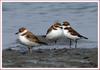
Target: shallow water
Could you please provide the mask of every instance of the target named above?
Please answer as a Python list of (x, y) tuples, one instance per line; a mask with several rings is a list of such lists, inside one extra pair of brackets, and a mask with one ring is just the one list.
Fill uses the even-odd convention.
[[(88, 40), (80, 40), (78, 44), (78, 47), (81, 48), (92, 48), (97, 47), (97, 14), (97, 3), (87, 3), (83, 2), (77, 3), (9, 3), (5, 2), (4, 4), (3, 2), (3, 21), (2, 25), (3, 29), (2, 33), (3, 35), (3, 49), (14, 46), (15, 46), (19, 45), (16, 42), (17, 36), (15, 34), (18, 30), (21, 27), (25, 27), (29, 29), (32, 32), (37, 35), (44, 35), (49, 27), (50, 26), (56, 21), (62, 22), (66, 20), (69, 21), (72, 27), (81, 34), (89, 38)], [(69, 45), (67, 44), (62, 45), (58, 44), (54, 45), (48, 46), (39, 46), (42, 48), (60, 48), (69, 47)], [(74, 47), (74, 45), (71, 46)]]

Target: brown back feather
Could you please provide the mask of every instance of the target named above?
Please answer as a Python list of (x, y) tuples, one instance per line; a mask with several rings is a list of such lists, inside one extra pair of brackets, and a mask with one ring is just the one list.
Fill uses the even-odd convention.
[(30, 32), (26, 32), (26, 37), (31, 41), (36, 42), (40, 40), (34, 35), (34, 34)]
[(68, 29), (71, 34), (74, 35), (81, 35), (79, 33), (72, 28), (71, 27), (67, 27), (63, 29)]

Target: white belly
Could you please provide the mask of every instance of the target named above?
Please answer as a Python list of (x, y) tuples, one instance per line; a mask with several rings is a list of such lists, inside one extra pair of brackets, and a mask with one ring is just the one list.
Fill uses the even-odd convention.
[(62, 35), (63, 34), (61, 29), (57, 29), (59, 30), (53, 30), (45, 36), (47, 37), (45, 38), (52, 39), (56, 39), (61, 37)]
[(63, 30), (64, 36), (71, 39), (76, 40), (74, 39), (79, 39), (80, 37), (72, 35), (67, 31), (69, 30)]
[(19, 36), (19, 39), (21, 42), (22, 43), (29, 46), (36, 46), (40, 44), (33, 42), (29, 41), (26, 37), (22, 36)]

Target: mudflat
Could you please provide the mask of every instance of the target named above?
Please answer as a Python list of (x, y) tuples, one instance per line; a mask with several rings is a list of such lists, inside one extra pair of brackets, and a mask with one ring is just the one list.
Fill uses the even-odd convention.
[(4, 49), (2, 55), (2, 66), (5, 68), (10, 68), (8, 67), (13, 68), (15, 67), (20, 68), (96, 68), (98, 65), (98, 49), (96, 48), (73, 48), (71, 49), (63, 48), (61, 49), (43, 49), (33, 50), (33, 52), (31, 54), (23, 52), (21, 52), (17, 50)]

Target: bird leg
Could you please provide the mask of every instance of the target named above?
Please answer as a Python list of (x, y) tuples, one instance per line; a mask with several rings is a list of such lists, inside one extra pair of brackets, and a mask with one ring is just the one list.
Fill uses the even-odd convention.
[(71, 43), (72, 43), (71, 39), (69, 39), (70, 41), (70, 49), (71, 47)]
[(57, 42), (57, 40), (55, 40), (55, 45)]
[(28, 47), (28, 52), (31, 53), (32, 53), (32, 47), (30, 47), (32, 46)]
[(75, 41), (75, 48), (77, 48), (77, 38)]
[(55, 41), (55, 45), (57, 43), (58, 39), (56, 39)]

